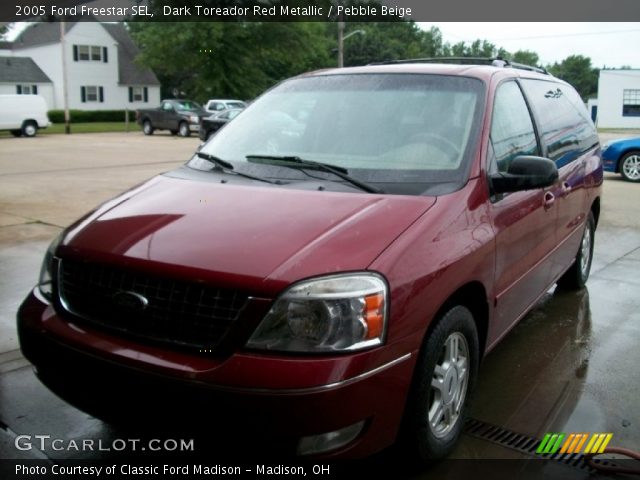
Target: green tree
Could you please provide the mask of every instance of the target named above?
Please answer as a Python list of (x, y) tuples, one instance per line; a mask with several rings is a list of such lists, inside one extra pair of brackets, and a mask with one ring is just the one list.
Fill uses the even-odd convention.
[(461, 41), (450, 46), (445, 43), (444, 51), (455, 57), (475, 57), (486, 58), (505, 57), (510, 54), (502, 48), (497, 47), (489, 41), (478, 39), (468, 43)]
[(164, 96), (170, 96), (174, 88), (197, 100), (203, 101), (213, 97), (227, 97), (251, 99), (284, 78), (313, 69), (329, 66), (330, 62), (324, 24), (295, 22), (285, 23), (231, 22), (190, 22), (178, 23), (135, 22), (128, 24), (133, 37), (140, 48), (139, 63), (153, 69), (161, 81)]
[(527, 50), (519, 50), (507, 57), (514, 62), (532, 66), (539, 66), (540, 62), (538, 54), (535, 52)]
[(442, 32), (436, 27), (432, 27), (427, 31), (421, 31), (421, 53), (426, 57), (432, 58), (434, 57), (449, 56), (448, 46), (443, 39)]
[[(366, 23), (350, 22), (346, 24), (345, 35), (359, 31), (364, 33), (352, 35), (344, 41), (344, 60), (345, 66), (365, 65), (371, 63), (420, 57), (424, 56), (422, 39), (423, 33), (414, 22), (400, 21), (391, 21), (389, 22), (370, 22)], [(331, 51), (335, 57), (337, 32), (335, 24), (329, 24), (327, 31), (331, 42), (334, 46)]]
[(590, 58), (579, 55), (573, 55), (566, 58), (561, 62), (546, 67), (553, 75), (566, 81), (574, 87), (585, 101), (589, 98), (595, 96), (597, 93), (599, 69), (593, 67)]

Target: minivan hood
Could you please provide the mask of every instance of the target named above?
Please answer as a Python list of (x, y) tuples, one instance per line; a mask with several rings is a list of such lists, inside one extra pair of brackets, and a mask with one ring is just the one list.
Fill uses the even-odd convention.
[(214, 183), (159, 176), (109, 202), (70, 228), (58, 252), (62, 257), (68, 255), (156, 270), (166, 275), (187, 277), (193, 280), (220, 283), (225, 286), (266, 293), (279, 291), (286, 285), (299, 279), (324, 273), (365, 269), (399, 234), (435, 203), (435, 198), (406, 196), (331, 192)]

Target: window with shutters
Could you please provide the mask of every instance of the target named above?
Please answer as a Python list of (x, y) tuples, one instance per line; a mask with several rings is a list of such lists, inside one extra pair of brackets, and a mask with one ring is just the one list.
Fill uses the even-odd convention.
[(143, 87), (131, 87), (131, 101), (134, 102), (140, 102), (144, 101), (144, 91)]
[(26, 95), (37, 95), (38, 93), (37, 85), (32, 85), (22, 84), (16, 86), (16, 90), (17, 94)]
[(98, 100), (98, 87), (94, 86), (87, 86), (86, 89), (86, 101), (89, 102), (97, 102)]
[(101, 86), (81, 86), (81, 100), (83, 103), (90, 102), (104, 102), (104, 88)]
[(107, 51), (107, 47), (98, 46), (94, 45), (73, 45), (73, 55), (74, 61), (88, 61), (108, 63)]

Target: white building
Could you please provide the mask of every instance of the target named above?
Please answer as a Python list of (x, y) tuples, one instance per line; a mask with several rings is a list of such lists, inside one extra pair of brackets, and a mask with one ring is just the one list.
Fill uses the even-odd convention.
[(640, 69), (617, 69), (615, 70), (600, 70), (598, 89), (597, 124), (599, 128), (640, 128)]
[(53, 83), (49, 77), (40, 69), (32, 59), (27, 57), (7, 56), (0, 56), (0, 94), (37, 94), (43, 96), (48, 106), (54, 105), (54, 88)]
[[(150, 69), (138, 66), (134, 61), (138, 51), (124, 25), (93, 22), (68, 22), (66, 26), (64, 45), (69, 109), (96, 110), (134, 109), (160, 104), (160, 82)], [(28, 27), (14, 42), (0, 44), (0, 57), (2, 68), (0, 72), (0, 93), (35, 93), (30, 85), (36, 85), (37, 93), (45, 97), (49, 109), (62, 109), (64, 105), (63, 74), (63, 52), (60, 40), (60, 23), (41, 22)], [(50, 82), (35, 82), (32, 78), (35, 70), (24, 65), (24, 59), (30, 59)], [(12, 62), (3, 56), (23, 60)], [(27, 70), (33, 75), (21, 77)]]

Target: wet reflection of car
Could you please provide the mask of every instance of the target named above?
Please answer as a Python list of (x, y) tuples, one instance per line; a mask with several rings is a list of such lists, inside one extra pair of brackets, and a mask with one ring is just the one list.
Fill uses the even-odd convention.
[(230, 109), (219, 114), (215, 114), (208, 117), (203, 117), (200, 122), (200, 127), (199, 136), (202, 141), (206, 141), (223, 126), (237, 116), (243, 109), (237, 108), (239, 109)]
[[(547, 431), (581, 431), (587, 424), (599, 429), (601, 423), (591, 410), (590, 395), (584, 393), (592, 344), (592, 325), (588, 289), (569, 292), (557, 289), (553, 294), (547, 294), (539, 303), (513, 330), (506, 341), (499, 346), (486, 358), (481, 373), (481, 379), (470, 416), (524, 434), (540, 437)], [(471, 452), (458, 451), (457, 455), (467, 455)]]

